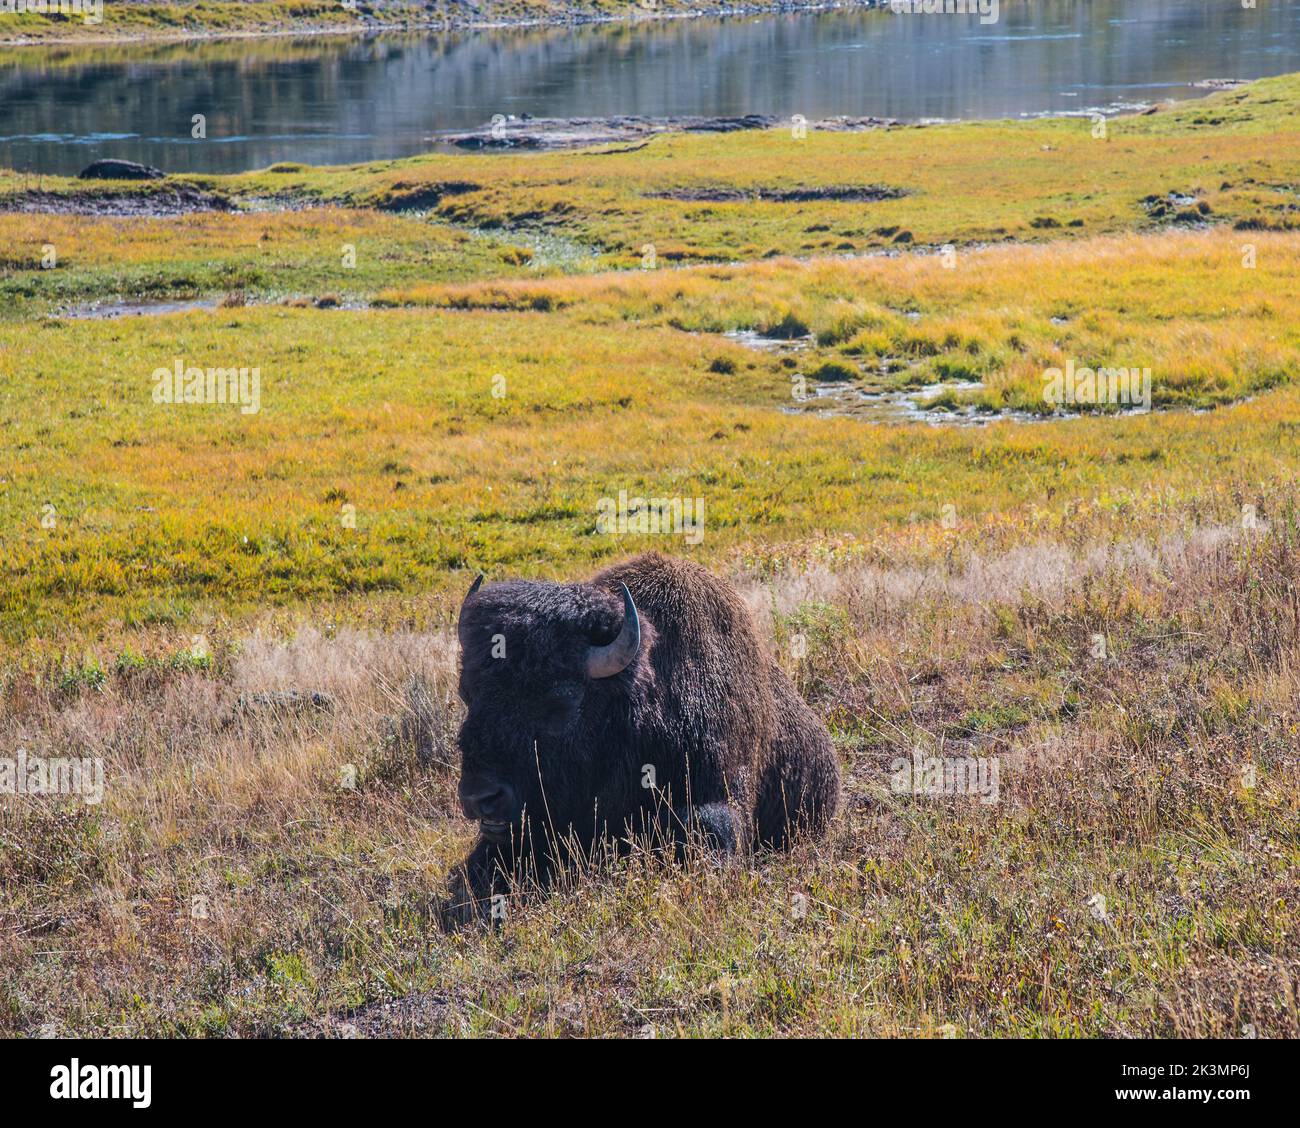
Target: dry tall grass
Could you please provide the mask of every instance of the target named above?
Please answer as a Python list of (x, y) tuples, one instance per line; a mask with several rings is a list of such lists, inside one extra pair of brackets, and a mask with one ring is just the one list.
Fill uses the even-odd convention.
[[(6, 699), (12, 739), (35, 753), (103, 756), (110, 784), (102, 807), (46, 798), (0, 799), (0, 877), (4, 891), (0, 1028), (11, 1033), (335, 1034), (796, 1034), (1141, 1035), (1297, 1035), (1298, 869), (1300, 570), (1294, 516), (1278, 509), (1267, 528), (1208, 527), (1160, 541), (1032, 545), (914, 569), (851, 565), (737, 574), (775, 649), (834, 732), (846, 770), (846, 808), (827, 842), (783, 856), (673, 867), (643, 856), (605, 867), (548, 896), (519, 899), (500, 933), (442, 936), (426, 915), (444, 873), (472, 838), (454, 807), (454, 650), (449, 635), (313, 629), (285, 638), (259, 634), (217, 654), (211, 670), (123, 670), (96, 688), (11, 683)], [(999, 801), (901, 794), (890, 788), (893, 762), (918, 748), (947, 757), (998, 758)]]

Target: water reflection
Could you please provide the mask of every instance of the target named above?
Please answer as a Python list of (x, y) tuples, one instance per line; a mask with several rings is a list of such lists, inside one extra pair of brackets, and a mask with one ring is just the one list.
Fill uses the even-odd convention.
[[(427, 149), (434, 133), (477, 127), (496, 112), (542, 116), (803, 114), (811, 118), (841, 114), (902, 118), (982, 118), (1069, 111), (1200, 93), (1189, 84), (1211, 77), (1254, 77), (1300, 69), (1300, 4), (1273, 3), (1249, 10), (1224, 0), (1038, 0), (1030, 5), (1004, 0), (998, 24), (982, 26), (976, 17), (903, 16), (867, 11), (449, 34), (16, 49), (0, 55), (0, 165), (49, 172), (75, 172), (91, 160), (109, 156), (146, 161), (170, 171), (235, 171), (285, 160), (324, 164), (404, 156)], [(191, 138), (191, 117), (206, 114), (207, 140)]]

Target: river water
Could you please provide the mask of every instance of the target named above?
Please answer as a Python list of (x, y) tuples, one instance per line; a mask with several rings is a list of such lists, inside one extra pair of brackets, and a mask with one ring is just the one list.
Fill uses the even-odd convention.
[[(1259, 0), (1256, 9), (1226, 0), (1003, 0), (995, 24), (970, 16), (906, 15), (869, 10), (417, 35), (337, 36), (11, 49), (0, 53), (0, 166), (50, 173), (74, 173), (94, 158), (115, 157), (144, 161), (170, 172), (232, 172), (283, 161), (334, 164), (404, 156), (436, 147), (438, 134), (481, 126), (497, 113), (546, 117), (641, 115), (871, 115), (909, 120), (990, 118), (1080, 112), (1204, 94), (1193, 83), (1214, 78), (1253, 78), (1300, 69), (1300, 0)], [(191, 136), (195, 113), (206, 118), (206, 139)]]

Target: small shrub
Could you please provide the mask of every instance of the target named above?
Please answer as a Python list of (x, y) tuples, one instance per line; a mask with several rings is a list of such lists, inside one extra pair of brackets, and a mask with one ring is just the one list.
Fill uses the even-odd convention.
[(810, 374), (810, 379), (816, 382), (846, 382), (858, 379), (859, 375), (856, 371), (847, 365), (838, 362), (830, 361), (822, 364)]
[(766, 338), (775, 339), (792, 340), (808, 336), (810, 332), (809, 325), (792, 311), (787, 310), (777, 320), (767, 323), (760, 327), (759, 334)]

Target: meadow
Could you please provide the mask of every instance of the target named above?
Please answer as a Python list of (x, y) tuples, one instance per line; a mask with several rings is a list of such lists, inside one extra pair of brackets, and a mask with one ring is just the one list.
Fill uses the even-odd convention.
[[(1086, 119), (838, 132), (660, 136), (631, 151), (428, 156), (345, 169), (289, 167), (113, 187), (0, 173), (0, 713), (13, 751), (101, 757), (108, 781), (103, 803), (0, 797), (0, 1032), (24, 1034), (899, 1034), (929, 1036), (1297, 1036), (1297, 865), (1298, 430), (1300, 79), (1289, 75), (1110, 124), (1100, 138)], [(782, 857), (670, 867), (641, 854), (576, 877), (554, 896), (516, 899), (501, 931), (442, 936), (428, 909), (473, 832), (456, 811), (454, 612), (474, 575), (573, 578), (647, 548), (688, 553), (741, 585), (775, 654), (831, 729), (845, 772), (845, 810), (828, 840)], [(1042, 371), (1067, 360), (1150, 367), (1153, 411), (1044, 410)], [(999, 802), (899, 793), (890, 772), (914, 751), (998, 760)], [(619, 495), (705, 499), (703, 542), (597, 531), (597, 504)], [(258, 369), (260, 405), (155, 403), (155, 372), (175, 363)], [(890, 424), (796, 392), (830, 386), (895, 391), (939, 385), (929, 398), (969, 425)], [(224, 207), (150, 216), (148, 202), (184, 188)], [(170, 313), (109, 317), (115, 301), (204, 302)], [(824, 189), (867, 184), (896, 188), (889, 198), (836, 199)], [(808, 190), (800, 201), (771, 199), (773, 185)]]
[[(677, 868), (643, 855), (599, 868), (545, 898), (520, 898), (500, 931), (443, 936), (430, 919), (431, 895), (473, 836), (456, 814), (454, 636), (446, 630), (342, 628), (327, 622), (278, 637), (260, 632), (214, 650), (210, 667), (124, 663), (96, 683), (69, 681), (9, 693), (9, 734), (31, 749), (72, 748), (105, 759), (110, 784), (102, 807), (34, 800), (0, 806), (6, 929), (1, 1020), (9, 1033), (221, 1036), (514, 1035), (1296, 1036), (1296, 975), (1296, 521), (1290, 488), (1266, 500), (1267, 523), (1249, 530), (1171, 513), (1162, 540), (1047, 540), (930, 567), (829, 566), (736, 571), (781, 659), (831, 726), (846, 769), (846, 808), (825, 844), (720, 867), (701, 859)], [(913, 752), (998, 760), (998, 802), (901, 794), (891, 781)]]

